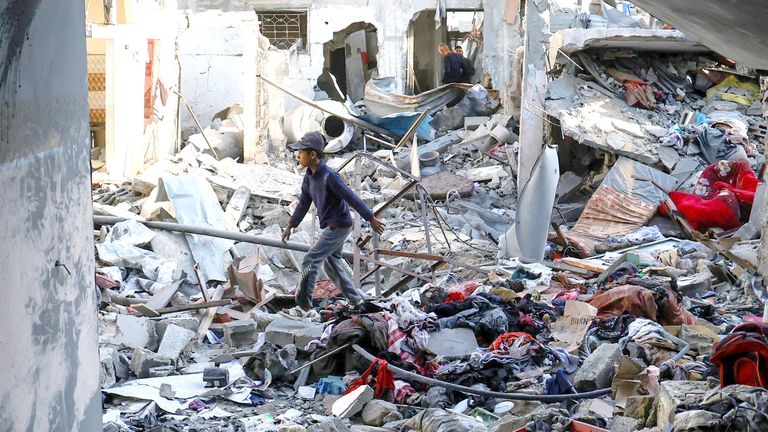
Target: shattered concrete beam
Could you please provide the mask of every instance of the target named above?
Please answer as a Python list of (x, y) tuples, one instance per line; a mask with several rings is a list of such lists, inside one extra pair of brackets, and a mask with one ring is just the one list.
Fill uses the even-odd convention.
[[(149, 228), (170, 231), (214, 237), (278, 248), (303, 252), (308, 252), (311, 246), (306, 244), (294, 242), (284, 242), (271, 238), (212, 228), (195, 226), (168, 222), (146, 221), (138, 221)], [(122, 218), (107, 216), (100, 216), (94, 215), (94, 225), (112, 225), (127, 220)], [(352, 253), (346, 251), (341, 254), (348, 259), (352, 259)]]

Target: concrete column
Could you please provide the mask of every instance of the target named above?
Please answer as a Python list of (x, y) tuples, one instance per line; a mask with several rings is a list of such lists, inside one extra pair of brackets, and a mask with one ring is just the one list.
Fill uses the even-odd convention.
[(520, 118), (520, 153), (518, 163), (518, 171), (517, 186), (520, 191), (530, 177), (531, 171), (543, 148), (544, 139), (543, 101), (547, 85), (545, 55), (545, 34), (546, 24), (541, 14), (546, 6), (546, 1), (526, 0), (525, 17), (525, 57), (523, 71), (522, 100)]
[(97, 308), (94, 275), (93, 231), (89, 165), (90, 161), (84, 18), (84, 3), (53, 0), (0, 0), (0, 151), (0, 201), (3, 210), (0, 228), (0, 274), (3, 280), (0, 290), (0, 347), (0, 429), (11, 431), (102, 431), (97, 330)]
[[(759, 274), (763, 276), (763, 282), (764, 286), (768, 286), (768, 212), (766, 212), (766, 217), (762, 220), (761, 239), (761, 246), (759, 252), (759, 265), (758, 270)], [(768, 75), (761, 75), (759, 79), (760, 85), (760, 93), (763, 104), (763, 117), (768, 120)], [(765, 138), (764, 144), (768, 145), (768, 137)], [(768, 147), (767, 145), (765, 152), (768, 157)]]

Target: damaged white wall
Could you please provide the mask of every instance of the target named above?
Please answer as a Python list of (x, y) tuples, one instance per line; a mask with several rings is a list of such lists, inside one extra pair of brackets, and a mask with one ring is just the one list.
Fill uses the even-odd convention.
[[(313, 97), (317, 78), (323, 71), (324, 57), (323, 44), (333, 38), (334, 32), (342, 31), (352, 23), (365, 22), (376, 26), (379, 50), (377, 57), (379, 76), (394, 76), (402, 91), (405, 87), (407, 63), (407, 32), (410, 21), (418, 11), (436, 8), (435, 0), (425, 0), (363, 3), (352, 0), (313, 2), (306, 0), (287, 1), (181, 0), (178, 6), (194, 16), (197, 12), (214, 9), (225, 11), (251, 11), (254, 7), (260, 10), (305, 10), (308, 14), (308, 46), (303, 50), (288, 51), (287, 76), (280, 82), (309, 97)], [(186, 30), (181, 30), (179, 47), (182, 59), (182, 88), (196, 110), (204, 127), (211, 113), (239, 100), (236, 96), (239, 90), (236, 78), (242, 75), (242, 49), (232, 29), (221, 29), (221, 32), (205, 32), (205, 36), (188, 35)], [(505, 13), (508, 4), (515, 5), (515, 1), (497, 0), (445, 0), (447, 9), (484, 9), (486, 44), (483, 57), (484, 68), (491, 74), (495, 89), (500, 89), (506, 100), (509, 77), (515, 72), (516, 50), (520, 43), (519, 28), (520, 19), (515, 12), (509, 24), (505, 23)], [(288, 109), (301, 103), (286, 96), (284, 109)], [(182, 127), (191, 127), (191, 120), (183, 116)], [(195, 52), (207, 54), (193, 62), (191, 57)], [(202, 101), (204, 92), (208, 90), (207, 101)], [(214, 58), (217, 54), (222, 58)]]
[(0, 0), (0, 117), (0, 199), (3, 211), (3, 222), (0, 226), (0, 273), (3, 277), (0, 311), (0, 343), (2, 347), (0, 377), (0, 429), (10, 431), (101, 431), (101, 398), (99, 390), (96, 289), (94, 285), (93, 225), (89, 168), (89, 135), (84, 21), (84, 4), (51, 0)]

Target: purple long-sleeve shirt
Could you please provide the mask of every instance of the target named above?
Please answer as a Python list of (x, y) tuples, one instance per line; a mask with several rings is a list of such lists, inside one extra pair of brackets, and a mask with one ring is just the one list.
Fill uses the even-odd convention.
[(347, 228), (352, 226), (353, 222), (350, 214), (349, 207), (353, 207), (363, 219), (370, 220), (373, 214), (366, 204), (349, 188), (338, 173), (321, 161), (314, 173), (308, 169), (303, 180), (299, 202), (290, 220), (291, 226), (297, 226), (304, 218), (312, 203), (316, 206), (321, 228)]

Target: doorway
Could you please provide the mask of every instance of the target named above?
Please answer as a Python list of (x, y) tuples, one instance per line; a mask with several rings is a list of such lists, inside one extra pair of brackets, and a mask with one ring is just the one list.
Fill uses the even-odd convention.
[(459, 44), (463, 48), (464, 56), (470, 59), (473, 63), (475, 71), (471, 82), (477, 82), (482, 74), (479, 60), (482, 56), (482, 48), (483, 10), (465, 10), (451, 9), (447, 10), (445, 16), (440, 19), (440, 25), (436, 26), (435, 10), (427, 9), (416, 13), (410, 21), (407, 34), (408, 44), (408, 63), (406, 90), (410, 94), (418, 94), (440, 86), (443, 72), (443, 61), (437, 50), (438, 43), (447, 43), (452, 50)]
[(376, 74), (377, 66), (378, 43), (376, 27), (370, 23), (356, 22), (342, 30), (334, 33), (333, 38), (324, 44), (324, 64), (323, 73), (318, 79), (318, 87), (327, 93), (331, 99), (342, 101), (348, 97), (353, 103), (363, 99), (366, 82)]

